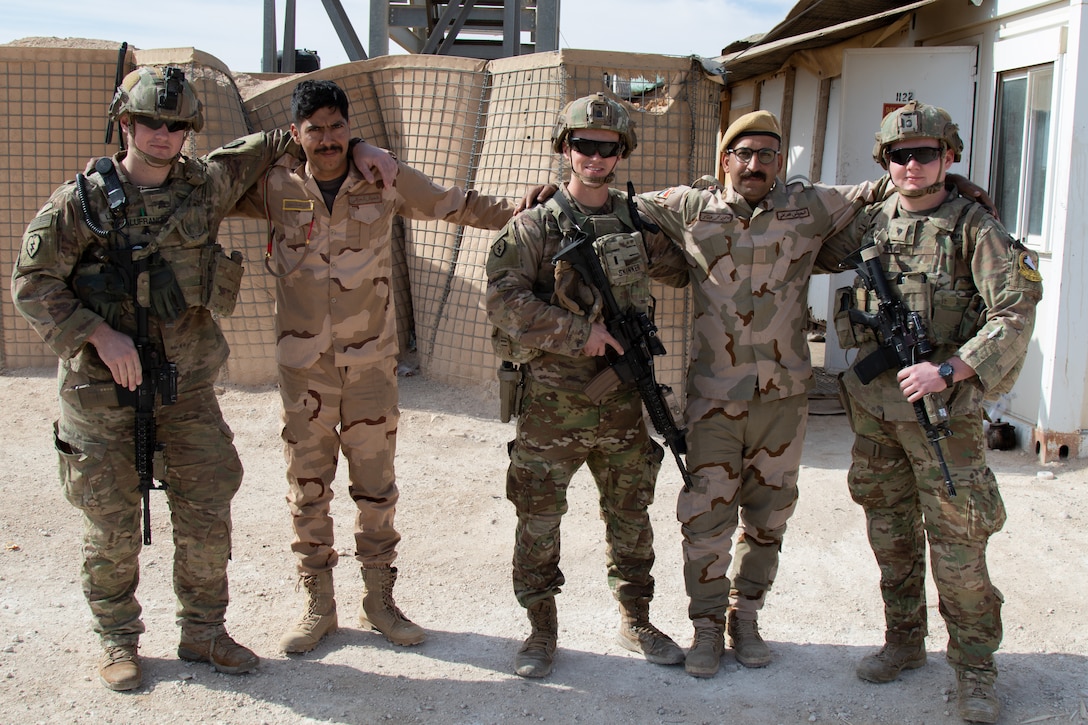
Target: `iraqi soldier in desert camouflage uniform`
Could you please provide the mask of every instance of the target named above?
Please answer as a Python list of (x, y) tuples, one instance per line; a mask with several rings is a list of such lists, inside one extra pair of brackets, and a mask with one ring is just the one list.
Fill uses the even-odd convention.
[[(812, 376), (805, 326), (809, 280), (826, 237), (846, 224), (865, 203), (883, 194), (874, 184), (839, 187), (780, 182), (776, 176), (783, 166), (779, 121), (766, 110), (740, 116), (725, 132), (719, 146), (719, 158), (730, 179), (727, 187), (708, 176), (692, 187), (677, 187), (643, 196), (646, 213), (670, 235), (681, 240), (691, 268), (695, 307), (692, 358), (687, 381), (687, 464), (696, 483), (680, 493), (676, 514), (682, 525), (685, 580), (694, 635), (685, 668), (692, 676), (711, 677), (718, 671), (727, 627), (737, 660), (746, 667), (763, 667), (771, 661), (771, 652), (758, 633), (757, 615), (774, 580), (786, 524), (794, 509)], [(741, 528), (731, 583), (729, 569), (733, 540), (738, 524)]]
[(136, 316), (129, 283), (133, 260), (148, 254), (151, 274), (134, 280), (138, 290), (147, 279), (148, 343), (162, 359), (176, 366), (177, 403), (166, 405), (155, 395), (155, 415), (175, 544), (173, 580), (182, 639), (177, 654), (185, 660), (210, 662), (220, 672), (243, 673), (258, 666), (258, 657), (227, 635), (224, 625), (228, 596), (226, 569), (231, 550), (230, 503), (242, 480), (242, 467), (212, 387), (229, 350), (213, 314), (230, 314), (236, 298), (242, 267), (214, 242), (220, 221), (275, 158), (298, 148), (286, 133), (253, 134), (199, 160), (180, 154), (188, 132), (202, 129), (202, 105), (180, 68), (140, 68), (125, 77), (110, 107), (111, 118), (118, 120), (127, 148), (111, 158), (92, 160), (84, 173), (56, 190), (27, 228), (12, 279), (12, 295), (17, 308), (59, 356), (60, 417), (54, 428), (65, 497), (84, 514), (82, 585), (105, 653), (98, 670), (101, 683), (113, 690), (132, 690), (142, 683), (137, 644), (144, 627), (135, 593), (139, 577), (141, 495), (134, 460), (134, 408), (117, 403), (145, 379), (133, 340)]
[(660, 234), (638, 235), (623, 194), (609, 189), (617, 167), (637, 146), (634, 125), (625, 106), (599, 93), (572, 101), (560, 115), (552, 139), (553, 149), (571, 165), (571, 180), (546, 204), (519, 215), (498, 234), (487, 262), (487, 312), (495, 327), (496, 351), (505, 361), (519, 363), (523, 390), (507, 476), (507, 496), (518, 512), (512, 573), (515, 596), (527, 612), (533, 630), (515, 658), (515, 672), (522, 677), (545, 677), (552, 670), (557, 638), (556, 596), (565, 580), (560, 569), (560, 521), (567, 508), (567, 489), (574, 472), (586, 462), (599, 489), (601, 513), (606, 529), (608, 581), (621, 610), (620, 644), (659, 665), (683, 662), (683, 650), (649, 622), (649, 603), (654, 593), (652, 528), (648, 514), (664, 449), (648, 436), (639, 395), (633, 384), (619, 384), (598, 392), (589, 392), (595, 380), (609, 369), (606, 348), (624, 352), (600, 320), (600, 292), (586, 286), (577, 272), (560, 262), (558, 273), (553, 258), (578, 229), (591, 237), (600, 256), (625, 259), (622, 285), (612, 273), (612, 289), (622, 309), (649, 310), (649, 275), (673, 285), (687, 284), (687, 266), (677, 249)]
[(238, 209), (246, 214), (267, 219), (271, 225), (270, 268), (276, 276), (276, 352), (285, 424), (283, 430), (294, 540), (291, 545), (307, 600), (300, 619), (284, 634), (279, 645), (285, 652), (307, 652), (338, 625), (332, 570), (338, 559), (330, 510), (339, 452), (343, 450), (349, 468), (349, 494), (355, 505), (355, 559), (360, 563), (365, 591), (358, 614), (361, 624), (375, 628), (396, 645), (415, 645), (425, 640), (425, 632), (396, 606), (392, 591), (399, 570), (393, 566), (400, 537), (393, 522), (399, 495), (394, 473), (395, 444), (399, 417), (396, 369), (397, 342), (393, 301), (392, 225), (395, 215), (497, 229), (509, 219), (515, 207), (510, 201), (455, 188), (443, 188), (407, 165), (399, 164), (394, 183), (367, 181), (349, 161), (349, 108), (347, 95), (332, 81), (302, 81), (293, 92), (291, 132), (306, 153), (305, 165), (285, 156), (270, 170), (266, 182), (254, 188)]
[[(865, 510), (869, 539), (880, 568), (886, 622), (885, 647), (861, 660), (856, 673), (864, 680), (881, 683), (896, 680), (903, 669), (922, 667), (926, 660), (925, 544), (928, 539), (941, 612), (949, 634), (947, 658), (957, 673), (959, 713), (966, 721), (994, 723), (1001, 705), (992, 688), (997, 671), (993, 656), (1002, 638), (1001, 594), (989, 579), (985, 556), (988, 537), (1003, 527), (1005, 511), (994, 474), (985, 463), (983, 400), (1009, 390), (1023, 364), (1042, 290), (1036, 255), (1019, 244), (978, 204), (945, 190), (943, 180), (949, 166), (960, 159), (964, 147), (956, 126), (944, 109), (912, 102), (886, 116), (877, 135), (873, 158), (887, 170), (898, 192), (859, 215), (843, 236), (876, 248), (891, 289), (911, 311), (920, 313), (933, 351), (927, 359), (899, 370), (886, 370), (865, 386), (852, 370), (842, 376), (855, 441), (849, 479), (851, 495)], [(949, 438), (939, 441), (956, 493), (949, 495), (933, 446), (918, 421), (914, 403), (928, 396), (939, 398), (936, 410), (947, 409)], [(859, 348), (857, 359), (862, 361), (879, 346), (872, 329), (851, 322), (845, 309), (835, 322), (844, 348)], [(870, 312), (876, 311), (876, 300), (861, 287), (844, 296)]]

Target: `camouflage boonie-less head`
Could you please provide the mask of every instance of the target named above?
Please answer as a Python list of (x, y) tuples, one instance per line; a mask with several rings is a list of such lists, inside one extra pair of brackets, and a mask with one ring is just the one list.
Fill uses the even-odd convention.
[(885, 148), (899, 140), (930, 138), (940, 141), (943, 149), (952, 149), (955, 154), (955, 161), (961, 161), (964, 144), (958, 133), (958, 127), (943, 108), (912, 101), (886, 115), (877, 134), (873, 152), (873, 159), (886, 170), (889, 164), (884, 156)]
[(194, 132), (199, 132), (203, 125), (202, 105), (190, 83), (186, 80), (184, 72), (177, 67), (167, 66), (163, 68), (146, 67), (140, 68), (128, 74), (117, 89), (109, 110), (111, 120), (115, 120), (125, 113), (158, 119), (168, 122), (187, 122)]
[(552, 134), (552, 148), (555, 153), (563, 153), (563, 143), (572, 130), (581, 129), (598, 129), (618, 132), (623, 142), (623, 148), (620, 155), (622, 159), (627, 159), (637, 146), (635, 124), (627, 110), (622, 104), (599, 92), (593, 95), (582, 97), (567, 104), (559, 115)]

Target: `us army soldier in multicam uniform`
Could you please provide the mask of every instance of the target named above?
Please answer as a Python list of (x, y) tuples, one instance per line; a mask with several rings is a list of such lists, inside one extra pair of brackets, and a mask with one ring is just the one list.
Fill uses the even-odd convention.
[[(1004, 525), (1005, 511), (994, 474), (985, 463), (983, 400), (1008, 391), (1023, 365), (1042, 291), (1036, 255), (1012, 239), (1003, 227), (978, 204), (944, 190), (944, 174), (964, 151), (957, 127), (945, 110), (914, 101), (886, 116), (876, 137), (874, 159), (888, 170), (898, 193), (864, 211), (843, 236), (876, 244), (891, 287), (911, 311), (920, 312), (934, 350), (929, 359), (899, 370), (888, 370), (866, 385), (850, 370), (842, 378), (852, 427), (856, 435), (849, 478), (850, 495), (865, 509), (869, 539), (880, 568), (886, 622), (885, 647), (860, 661), (857, 676), (874, 683), (895, 681), (903, 669), (921, 667), (926, 661), (925, 543), (928, 538), (941, 611), (949, 634), (947, 658), (957, 673), (959, 713), (966, 721), (996, 723), (1001, 705), (992, 688), (997, 671), (993, 656), (1002, 638), (1001, 595), (988, 576), (985, 554), (988, 537)], [(949, 497), (933, 448), (917, 419), (913, 404), (927, 396), (937, 396), (948, 411), (951, 436), (939, 442), (957, 493)], [(863, 360), (879, 343), (870, 329), (850, 322), (844, 310), (835, 321), (844, 348), (859, 348), (857, 360)], [(860, 307), (875, 310), (876, 301), (861, 289), (844, 292)]]
[(198, 160), (180, 155), (188, 130), (199, 131), (204, 122), (200, 102), (179, 68), (140, 68), (125, 77), (110, 107), (111, 120), (118, 119), (128, 149), (108, 159), (91, 160), (84, 174), (57, 189), (28, 226), (11, 282), (14, 305), (59, 356), (60, 417), (54, 428), (65, 497), (84, 514), (82, 582), (105, 653), (98, 668), (101, 682), (112, 690), (132, 690), (142, 683), (137, 644), (144, 627), (135, 593), (139, 577), (141, 495), (134, 462), (134, 408), (118, 405), (117, 389), (135, 390), (145, 375), (133, 343), (136, 316), (121, 262), (136, 247), (145, 247), (151, 258), (149, 343), (177, 369), (177, 403), (163, 406), (157, 395), (155, 412), (175, 544), (173, 581), (182, 640), (177, 655), (186, 660), (211, 662), (219, 672), (243, 673), (259, 665), (258, 657), (227, 635), (224, 625), (228, 596), (226, 569), (231, 550), (230, 502), (242, 479), (242, 467), (212, 387), (229, 350), (213, 314), (230, 314), (237, 296), (242, 267), (214, 241), (221, 220), (276, 156), (298, 148), (286, 133), (254, 134)]
[(577, 227), (590, 235), (601, 258), (623, 258), (623, 270), (614, 270), (605, 262), (619, 306), (647, 310), (650, 304), (648, 275), (675, 286), (687, 284), (687, 266), (678, 250), (662, 235), (639, 235), (622, 194), (608, 189), (621, 158), (627, 158), (637, 145), (634, 124), (624, 106), (600, 93), (570, 102), (559, 116), (552, 138), (553, 149), (571, 165), (571, 179), (548, 203), (516, 216), (498, 235), (487, 262), (487, 312), (495, 327), (496, 352), (507, 362), (519, 363), (524, 387), (507, 476), (507, 496), (518, 512), (512, 573), (515, 597), (528, 613), (532, 631), (515, 657), (515, 672), (522, 677), (546, 677), (552, 669), (557, 639), (556, 597), (565, 581), (560, 568), (560, 521), (567, 508), (567, 488), (575, 470), (587, 462), (599, 490), (601, 514), (606, 526), (607, 579), (621, 610), (620, 644), (657, 664), (679, 664), (685, 655), (675, 642), (650, 623), (648, 609), (654, 592), (652, 528), (648, 514), (664, 449), (647, 435), (640, 396), (633, 384), (621, 384), (601, 392), (589, 392), (591, 385), (608, 367), (605, 347), (624, 352), (600, 320), (600, 292), (584, 284), (577, 272), (561, 262), (558, 273), (553, 258)]
[[(846, 224), (865, 203), (883, 195), (873, 184), (845, 187), (782, 183), (776, 178), (783, 165), (779, 121), (765, 110), (740, 116), (724, 133), (718, 148), (721, 165), (728, 172), (730, 185), (724, 188), (708, 176), (692, 187), (678, 187), (643, 196), (646, 213), (668, 235), (681, 240), (691, 268), (695, 304), (692, 358), (687, 381), (687, 464), (696, 483), (678, 495), (677, 516), (682, 525), (685, 580), (695, 637), (685, 662), (688, 674), (711, 678), (719, 669), (726, 627), (738, 662), (747, 667), (763, 667), (771, 661), (771, 653), (759, 634), (756, 617), (775, 578), (786, 523), (794, 510), (812, 374), (804, 327), (809, 279), (826, 237)], [(733, 538), (739, 523), (741, 529), (731, 583), (728, 571)]]
[(368, 182), (349, 162), (349, 104), (345, 92), (330, 81), (302, 81), (293, 92), (291, 133), (306, 152), (306, 164), (285, 156), (270, 170), (267, 180), (250, 192), (238, 209), (251, 217), (268, 218), (272, 228), (270, 267), (276, 275), (276, 353), (285, 423), (283, 432), (294, 540), (291, 545), (308, 599), (300, 619), (284, 635), (279, 645), (285, 652), (307, 652), (338, 626), (332, 571), (338, 560), (330, 509), (339, 451), (343, 450), (349, 469), (349, 495), (356, 505), (355, 544), (365, 589), (359, 612), (360, 623), (375, 628), (396, 645), (417, 645), (426, 633), (397, 607), (392, 592), (398, 571), (393, 565), (400, 537), (393, 522), (399, 495), (394, 473), (394, 454), (399, 417), (396, 366), (397, 343), (393, 303), (391, 230), (394, 215), (498, 229), (510, 218), (515, 206), (508, 200), (442, 187), (403, 163), (381, 183)]

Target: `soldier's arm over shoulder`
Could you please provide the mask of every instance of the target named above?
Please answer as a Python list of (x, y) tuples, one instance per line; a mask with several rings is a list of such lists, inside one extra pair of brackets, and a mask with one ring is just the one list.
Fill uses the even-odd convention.
[[(683, 238), (674, 239), (657, 224), (657, 232), (644, 225), (642, 237), (650, 264), (649, 272), (652, 279), (673, 287), (683, 287), (690, 283), (690, 265), (684, 252)], [(645, 199), (637, 198), (636, 203), (640, 215), (645, 220), (650, 219), (644, 212), (646, 204)]]
[(405, 217), (423, 220), (439, 220), (486, 229), (501, 229), (511, 218), (515, 205), (514, 201), (501, 197), (484, 195), (475, 190), (467, 190), (457, 187), (445, 188), (417, 170), (400, 162), (395, 189), (399, 200), (399, 212)]
[(70, 183), (59, 188), (28, 225), (23, 237), (19, 257), (13, 270), (11, 291), (15, 307), (60, 358), (69, 358), (76, 353), (96, 327), (103, 322), (102, 318), (83, 305), (71, 289), (69, 279), (91, 235), (82, 220), (75, 199), (74, 185)]
[(286, 131), (278, 129), (270, 132), (259, 132), (238, 138), (214, 150), (202, 158), (209, 171), (209, 180), (222, 186), (215, 196), (228, 196), (231, 206), (262, 177), (269, 167), (284, 157), (289, 155), (291, 164), (301, 163), (301, 148)]

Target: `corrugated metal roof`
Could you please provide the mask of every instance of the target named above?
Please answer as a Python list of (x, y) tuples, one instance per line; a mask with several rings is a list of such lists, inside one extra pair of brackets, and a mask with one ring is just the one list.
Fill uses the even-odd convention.
[(800, 50), (823, 47), (893, 23), (907, 13), (937, 0), (801, 0), (792, 9), (784, 20), (763, 36), (732, 42), (716, 60), (723, 64), (728, 74), (725, 81), (727, 85), (741, 80), (776, 71), (787, 61), (791, 54)]

